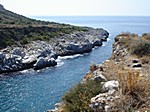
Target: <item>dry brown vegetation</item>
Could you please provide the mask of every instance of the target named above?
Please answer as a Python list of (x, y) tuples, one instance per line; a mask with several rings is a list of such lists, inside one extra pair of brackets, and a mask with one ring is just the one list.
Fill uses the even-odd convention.
[[(113, 110), (113, 111), (120, 112), (132, 112), (136, 110), (140, 111), (141, 112), (148, 111), (146, 112), (150, 111), (150, 60), (150, 34), (144, 34), (140, 37), (139, 37), (135, 34), (131, 34), (127, 33), (125, 34), (119, 34), (116, 38), (116, 42), (120, 45), (120, 49), (118, 50), (123, 50), (121, 49), (125, 48), (127, 49), (127, 53), (124, 57), (119, 56), (121, 53), (119, 55), (113, 54), (109, 61), (105, 62), (103, 65), (103, 73), (109, 80), (114, 79), (119, 81), (120, 85), (120, 90), (118, 93), (120, 97), (120, 99), (115, 101), (113, 105), (112, 104)], [(141, 68), (133, 68), (132, 66), (133, 62), (132, 64), (133, 59), (139, 59), (142, 66)], [(122, 38), (117, 38), (120, 37)]]

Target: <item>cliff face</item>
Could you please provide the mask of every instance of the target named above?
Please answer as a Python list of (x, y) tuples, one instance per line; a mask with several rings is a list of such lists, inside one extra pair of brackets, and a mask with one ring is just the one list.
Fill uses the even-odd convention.
[[(83, 83), (88, 83), (92, 80), (97, 82), (101, 82), (100, 86), (101, 90), (95, 97), (89, 97), (90, 100), (87, 100), (89, 107), (90, 108), (86, 108), (90, 111), (99, 111), (97, 112), (106, 111), (106, 112), (113, 111), (138, 111), (147, 111), (150, 109), (149, 104), (150, 88), (150, 35), (148, 34), (143, 34), (140, 38), (138, 35), (125, 33), (126, 34), (120, 34), (115, 38), (115, 42), (113, 45), (113, 52), (111, 57), (103, 63), (99, 65), (93, 65), (90, 67), (90, 71), (86, 74), (82, 82)], [(66, 100), (64, 100), (64, 106), (67, 102), (67, 106), (68, 104), (70, 105), (65, 108), (70, 108), (74, 105)], [(72, 94), (74, 94), (74, 96), (79, 93), (72, 93), (74, 91), (70, 91), (68, 96), (67, 92), (67, 96), (71, 97)], [(86, 107), (84, 104), (85, 107), (80, 107), (81, 111), (84, 111)], [(82, 104), (86, 102), (82, 102), (82, 98), (81, 100)], [(73, 103), (76, 104), (76, 102)]]

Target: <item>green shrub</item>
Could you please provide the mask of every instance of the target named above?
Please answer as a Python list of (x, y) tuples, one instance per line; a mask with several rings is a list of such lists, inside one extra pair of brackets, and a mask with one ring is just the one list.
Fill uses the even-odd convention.
[(140, 56), (146, 55), (150, 55), (150, 41), (143, 40), (141, 39), (137, 44), (136, 43), (134, 47), (133, 45), (133, 49), (132, 53), (137, 55)]
[(29, 39), (25, 37), (26, 38), (21, 39), (20, 42), (21, 44), (25, 44), (29, 43)]
[(100, 82), (96, 82), (92, 80), (89, 80), (91, 81), (87, 81), (86, 83), (81, 83), (77, 84), (74, 88), (70, 89), (64, 96), (63, 98), (62, 98), (65, 104), (65, 112), (89, 112), (91, 111), (89, 107), (90, 99), (100, 93), (101, 91), (102, 86), (101, 86)]

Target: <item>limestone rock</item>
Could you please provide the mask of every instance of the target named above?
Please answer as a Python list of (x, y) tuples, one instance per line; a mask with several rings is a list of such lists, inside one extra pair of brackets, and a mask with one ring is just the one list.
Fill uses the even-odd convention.
[(108, 81), (104, 83), (103, 88), (102, 86), (103, 91), (108, 91), (116, 89), (118, 89), (119, 85), (119, 82), (115, 80), (111, 80), (113, 81)]

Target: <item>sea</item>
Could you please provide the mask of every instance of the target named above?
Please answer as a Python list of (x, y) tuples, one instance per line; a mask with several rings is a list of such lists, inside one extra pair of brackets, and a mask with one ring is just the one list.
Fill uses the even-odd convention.
[(150, 17), (146, 17), (134, 16), (136, 17), (128, 16), (121, 16), (123, 17), (117, 16), (36, 16), (31, 18), (48, 21), (52, 22), (56, 22), (75, 25), (80, 26), (85, 26), (97, 28), (102, 28), (108, 31), (110, 34), (108, 41), (103, 43), (103, 46), (93, 49), (92, 52), (80, 55), (81, 54), (73, 55), (74, 56), (59, 57), (57, 60), (58, 64), (57, 66), (35, 71), (31, 69), (13, 73), (5, 74), (0, 74), (0, 112), (45, 112), (50, 109), (53, 109), (55, 104), (56, 103), (61, 101), (61, 97), (72, 87), (81, 81), (84, 76), (89, 69), (89, 66), (93, 64), (101, 64), (111, 56), (112, 50), (112, 45), (114, 41), (114, 37), (118, 34), (124, 32), (128, 32), (135, 33), (142, 36), (142, 33), (150, 33)]

